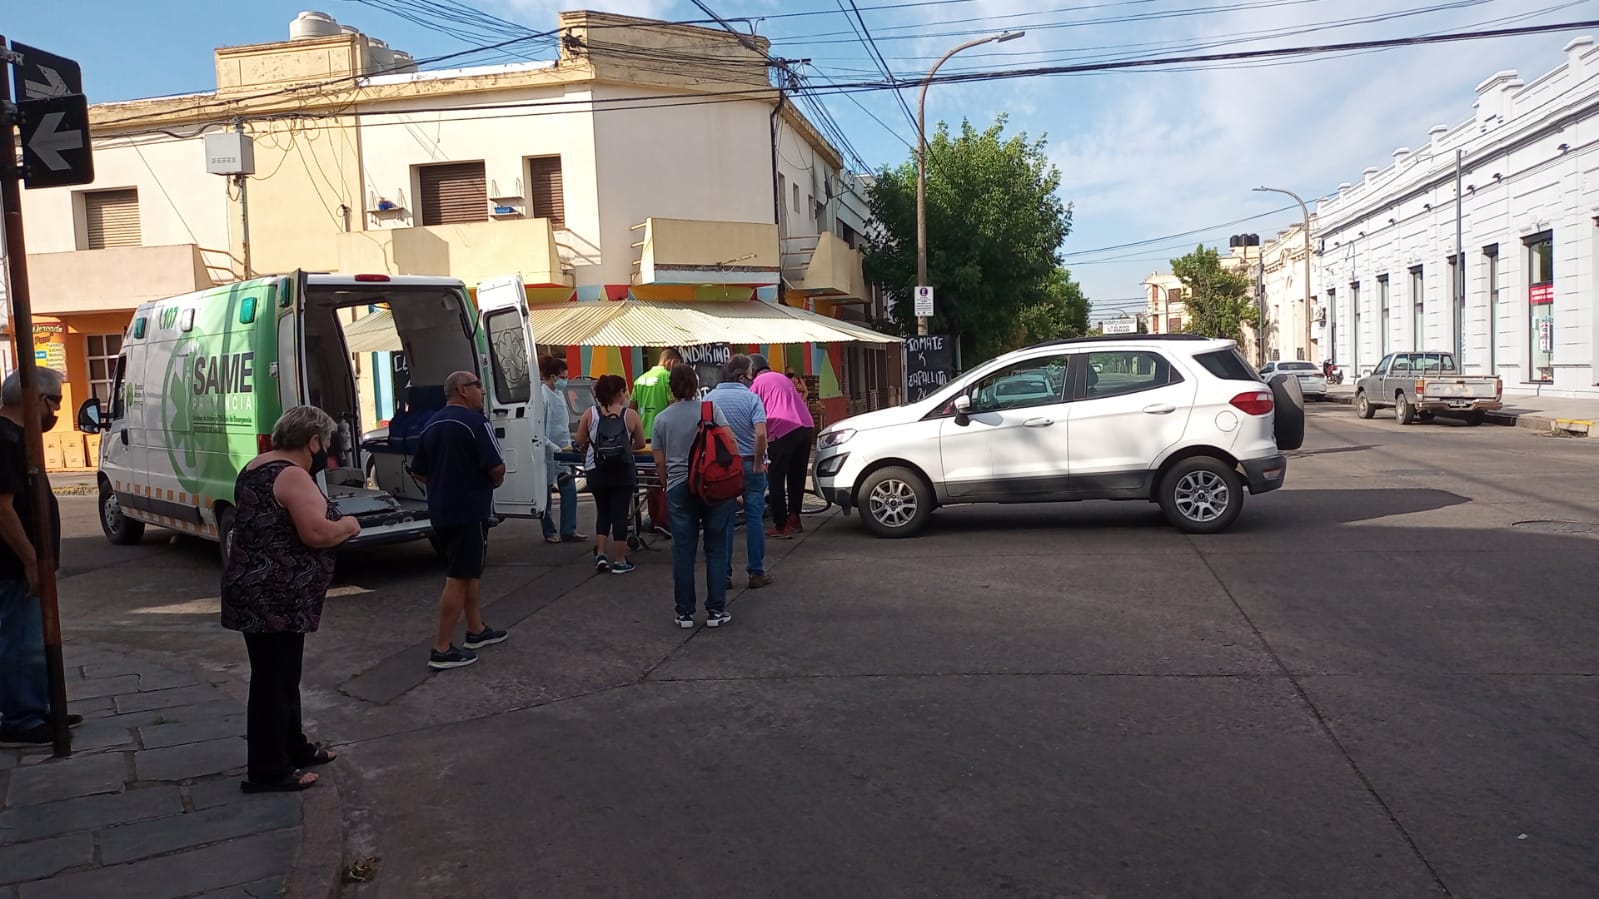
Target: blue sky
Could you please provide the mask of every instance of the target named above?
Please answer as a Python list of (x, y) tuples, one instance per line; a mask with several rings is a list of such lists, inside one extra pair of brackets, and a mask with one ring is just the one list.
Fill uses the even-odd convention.
[[(1075, 226), (1062, 251), (1102, 318), (1141, 305), (1141, 279), (1200, 242), (1225, 247), (1228, 235), (1251, 231), (1267, 237), (1299, 217), (1280, 211), (1287, 198), (1250, 192), (1261, 183), (1297, 191), (1309, 200), (1388, 162), (1395, 147), (1417, 147), (1433, 124), (1456, 124), (1471, 117), (1475, 85), (1497, 70), (1516, 69), (1528, 82), (1563, 62), (1562, 46), (1581, 31), (1559, 33), (1293, 61), (1287, 64), (1155, 70), (933, 86), (929, 94), (928, 120), (987, 122), (1000, 110), (1009, 114), (1009, 129), (1048, 138), (1048, 153), (1063, 172), (1062, 198), (1075, 205)], [(1599, 18), (1599, 0), (999, 0), (854, 0), (891, 71), (899, 78), (915, 80), (947, 49), (979, 35), (1026, 29), (1018, 41), (970, 49), (945, 66), (943, 72), (1020, 68), (1108, 58), (1255, 49)], [(284, 38), (289, 21), (303, 8), (319, 9), (423, 60), (518, 35), (508, 26), (471, 34), (459, 25), (428, 28), (400, 17), (381, 0), (211, 0), (57, 0), (53, 4), (12, 2), (0, 23), (5, 35), (80, 60), (92, 102), (213, 89), (212, 48)], [(845, 12), (850, 0), (705, 0), (719, 14), (774, 40), (774, 56), (812, 60), (805, 72), (814, 83), (876, 81), (883, 77)], [(862, 159), (874, 168), (908, 159), (915, 128), (891, 92), (873, 92), (822, 100)], [(688, 0), (614, 0), (564, 4), (547, 0), (437, 0), (441, 5), (474, 8), (536, 32), (553, 28), (558, 9), (586, 7), (673, 20), (705, 18)], [(465, 61), (503, 62), (504, 54), (483, 54)], [(1187, 232), (1199, 232), (1119, 249), (1105, 249)]]

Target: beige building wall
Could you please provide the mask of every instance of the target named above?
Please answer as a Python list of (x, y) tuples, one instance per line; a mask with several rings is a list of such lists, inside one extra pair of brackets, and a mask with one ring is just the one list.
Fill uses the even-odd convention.
[(197, 244), (208, 249), (227, 250), (229, 235), (226, 179), (206, 173), (202, 139), (175, 140), (159, 135), (133, 138), (99, 137), (93, 142), (95, 180), (89, 185), (22, 191), (28, 253), (53, 253), (89, 249), (83, 211), (84, 192), (133, 188), (138, 191), (141, 245)]
[[(590, 91), (558, 85), (495, 92), (489, 102), (495, 105), (572, 101), (569, 112), (526, 114), (513, 109), (472, 110), (466, 103), (472, 98), (459, 98), (460, 108), (444, 111), (404, 112), (409, 109), (437, 109), (442, 98), (421, 93), (411, 100), (388, 102), (364, 111), (360, 133), (362, 188), (357, 197), (354, 230), (387, 231), (423, 225), (418, 201), (419, 167), (431, 164), (482, 161), (489, 197), (520, 197), (529, 202), (529, 159), (557, 155), (561, 161), (566, 228), (555, 235), (563, 263), (579, 275), (579, 283), (602, 283), (603, 265), (592, 115), (585, 106)], [(374, 213), (379, 198), (402, 206), (401, 212)], [(489, 224), (511, 224), (524, 219), (509, 219)]]
[[(632, 244), (640, 240), (641, 232), (630, 230), (650, 218), (693, 219), (729, 222), (772, 223), (773, 215), (769, 128), (771, 106), (763, 101), (746, 101), (595, 112), (593, 121), (602, 263), (589, 271), (579, 270), (580, 283), (629, 283), (639, 256)], [(603, 106), (626, 106), (638, 103), (637, 97), (661, 92), (652, 88), (602, 85), (595, 88), (595, 98), (612, 102)]]
[[(335, 238), (345, 230), (345, 208), (353, 225), (359, 221), (361, 172), (360, 135), (351, 116), (322, 120), (251, 121), (248, 132), (254, 139), (256, 174), (247, 181), (252, 274), (268, 274), (302, 269), (334, 271), (339, 263)], [(230, 207), (234, 256), (243, 259), (243, 201), (235, 192)]]

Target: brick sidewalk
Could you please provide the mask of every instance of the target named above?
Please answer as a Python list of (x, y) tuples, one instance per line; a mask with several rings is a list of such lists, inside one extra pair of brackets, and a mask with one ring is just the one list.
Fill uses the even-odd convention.
[(176, 899), (180, 897), (277, 897), (295, 861), (302, 832), (302, 794), (243, 795), (238, 787), (244, 760), (244, 707), (214, 684), (192, 674), (158, 666), (124, 654), (71, 644), (65, 647), (70, 708), (88, 719), (74, 733), (72, 758), (52, 759), (49, 748), (0, 751), (0, 899), (116, 897), (123, 899)]

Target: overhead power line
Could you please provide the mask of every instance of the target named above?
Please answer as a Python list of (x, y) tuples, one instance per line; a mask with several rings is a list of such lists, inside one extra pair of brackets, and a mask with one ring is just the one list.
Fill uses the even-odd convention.
[[(1277, 59), (1364, 50), (1450, 43), (1566, 31), (1599, 27), (1599, 19), (1508, 28), (1276, 48), (1211, 54), (1195, 54), (976, 72), (938, 74), (930, 80), (936, 83), (975, 83), (1035, 77), (1066, 76), (1196, 64)], [(360, 110), (359, 116), (405, 115), (434, 112), (453, 113), (515, 109), (526, 110), (528, 115), (557, 114), (580, 108), (596, 112), (668, 106), (698, 105), (760, 98), (762, 89), (754, 87), (697, 93), (690, 99), (680, 93), (645, 95), (634, 97), (542, 100), (470, 106), (451, 105), (395, 110)], [(811, 88), (815, 96), (900, 89), (900, 84), (861, 80)], [(350, 111), (326, 112), (303, 111), (291, 115), (307, 118), (325, 118), (351, 115)], [(97, 124), (102, 128), (156, 117), (146, 114)], [(283, 113), (244, 116), (249, 119), (286, 117)], [(218, 104), (232, 104), (236, 98), (221, 98)], [(230, 121), (235, 112), (220, 113)], [(272, 93), (296, 93), (292, 88)]]

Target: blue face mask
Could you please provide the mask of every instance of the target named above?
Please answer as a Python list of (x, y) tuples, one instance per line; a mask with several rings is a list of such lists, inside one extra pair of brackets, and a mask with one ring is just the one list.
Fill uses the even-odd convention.
[(568, 386), (568, 378), (556, 378), (554, 385), (554, 389), (558, 391), (563, 390)]

